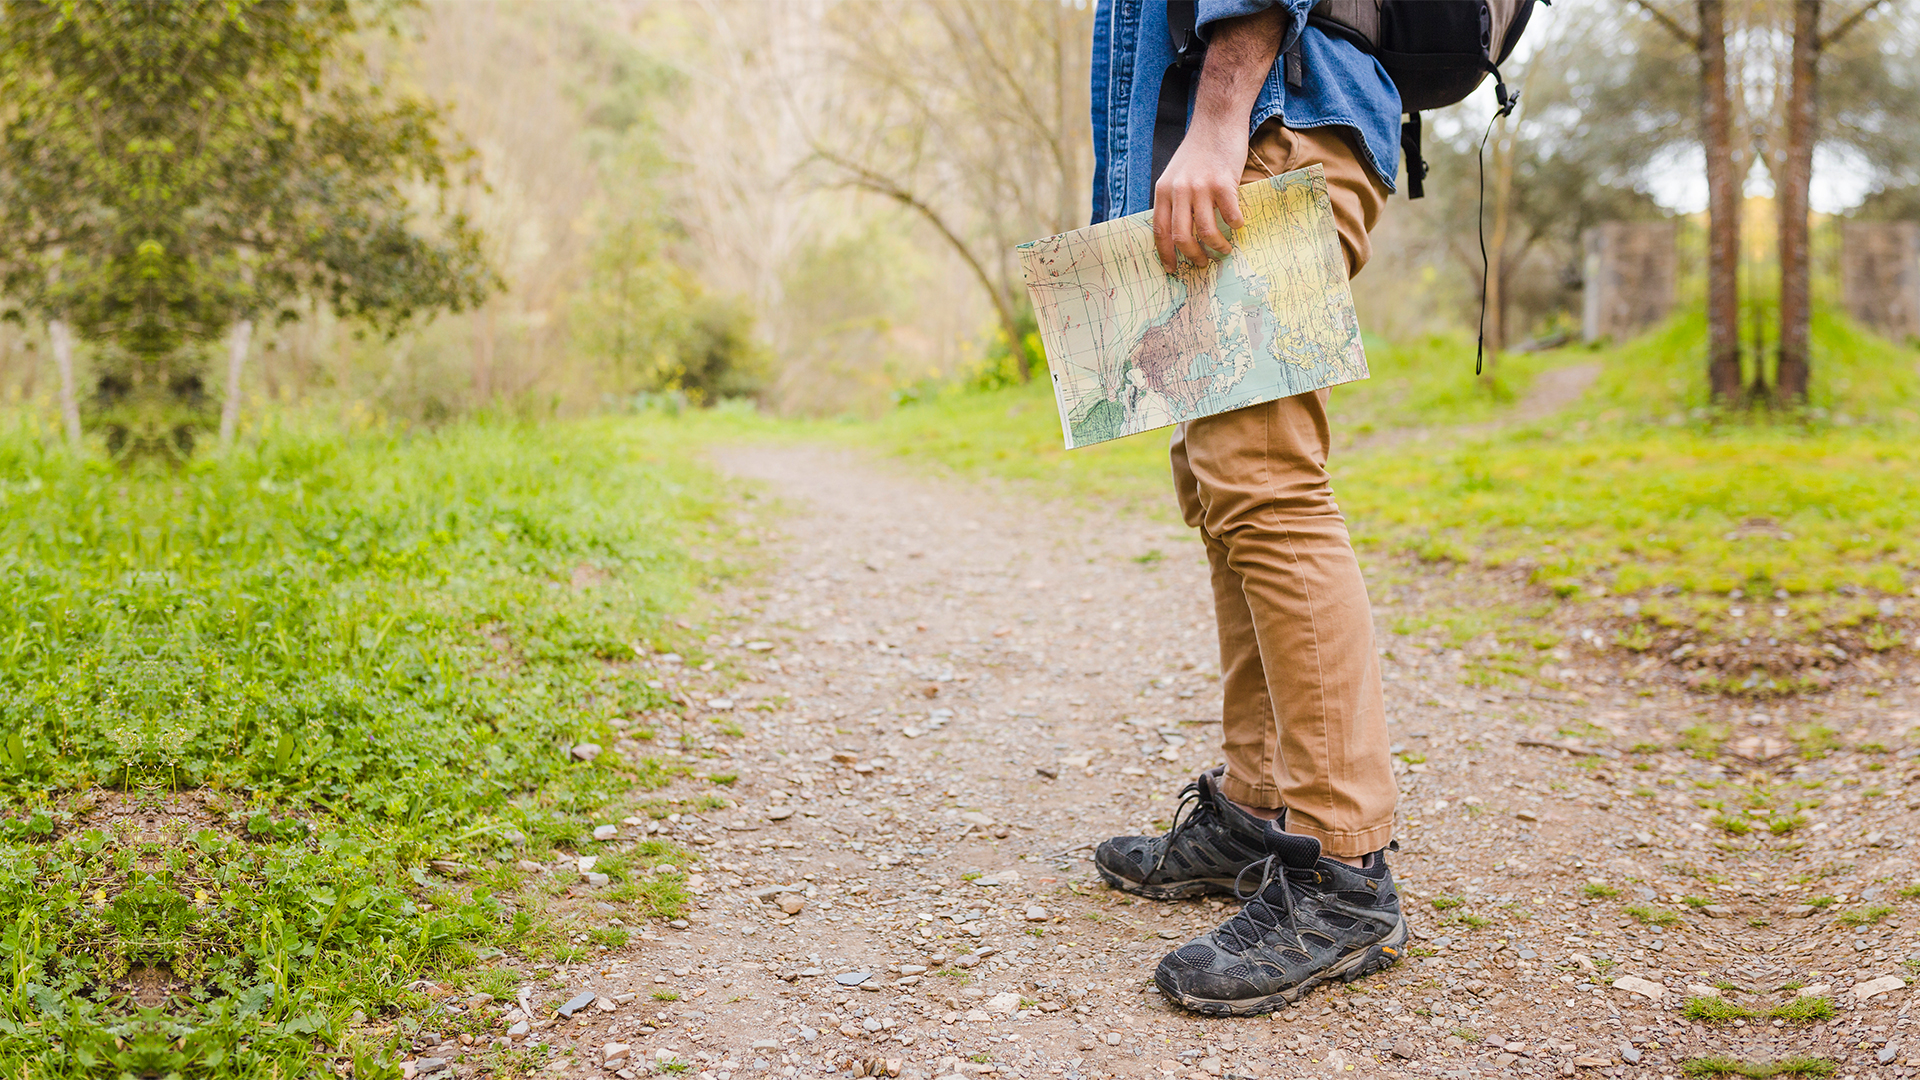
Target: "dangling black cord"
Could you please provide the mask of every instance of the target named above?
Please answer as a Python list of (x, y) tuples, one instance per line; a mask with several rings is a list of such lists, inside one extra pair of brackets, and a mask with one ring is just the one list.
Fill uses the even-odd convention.
[(1496, 97), (1500, 107), (1490, 120), (1477, 153), (1478, 185), (1478, 198), (1476, 222), (1483, 267), (1482, 291), (1476, 350), (1476, 378), (1482, 374), (1487, 303), (1487, 291), (1490, 269), (1485, 234), (1484, 211), (1485, 194), (1484, 151), (1494, 124), (1511, 114), (1518, 104), (1519, 96), (1516, 92), (1511, 95), (1496, 71)]

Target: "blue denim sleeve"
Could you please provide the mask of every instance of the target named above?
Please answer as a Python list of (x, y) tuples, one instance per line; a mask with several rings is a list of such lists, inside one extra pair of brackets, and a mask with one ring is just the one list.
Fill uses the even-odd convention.
[(1109, 188), (1108, 123), (1113, 111), (1109, 96), (1111, 84), (1111, 34), (1112, 0), (1099, 0), (1096, 9), (1091, 48), (1091, 130), (1095, 161), (1092, 182), (1091, 223), (1098, 223), (1115, 216), (1110, 205)]
[(1304, 27), (1307, 14), (1316, 0), (1197, 0), (1197, 30), (1203, 38), (1208, 37), (1211, 24), (1227, 19), (1253, 14), (1275, 6), (1283, 7), (1288, 13), (1288, 23), (1281, 45), (1283, 53), (1298, 38)]

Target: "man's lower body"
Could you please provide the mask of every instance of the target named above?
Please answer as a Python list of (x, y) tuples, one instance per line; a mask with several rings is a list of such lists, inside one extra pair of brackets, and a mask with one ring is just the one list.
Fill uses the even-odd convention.
[[(1101, 845), (1095, 860), (1109, 885), (1158, 899), (1229, 890), (1249, 901), (1228, 923), (1165, 957), (1155, 977), (1164, 993), (1191, 1008), (1214, 1014), (1258, 1013), (1282, 1006), (1324, 981), (1356, 978), (1397, 961), (1408, 932), (1383, 852), (1392, 837), (1397, 792), (1390, 765), (1379, 665), (1364, 582), (1326, 470), (1330, 436), (1324, 390), (1187, 422), (1176, 430), (1170, 451), (1176, 492), (1186, 522), (1199, 530), (1208, 552), (1221, 648), (1224, 767), (1207, 771), (1186, 787), (1172, 830), (1163, 837), (1117, 837)], [(1387, 197), (1342, 127), (1292, 131), (1271, 120), (1255, 133), (1243, 182), (1319, 162), (1326, 171), (1336, 226), (1353, 275), (1371, 255), (1368, 234)]]

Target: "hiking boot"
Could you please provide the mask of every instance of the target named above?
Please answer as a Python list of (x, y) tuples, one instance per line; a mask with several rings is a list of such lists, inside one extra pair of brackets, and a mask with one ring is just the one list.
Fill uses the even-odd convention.
[(1271, 855), (1270, 838), (1279, 834), (1277, 826), (1244, 812), (1217, 789), (1225, 767), (1205, 771), (1183, 788), (1171, 829), (1163, 836), (1118, 836), (1100, 843), (1093, 859), (1102, 878), (1113, 888), (1154, 899), (1177, 899), (1210, 892), (1231, 894), (1242, 871)]
[(1364, 869), (1319, 857), (1320, 843), (1311, 837), (1285, 835), (1259, 870), (1262, 883), (1242, 909), (1218, 928), (1162, 958), (1154, 979), (1167, 998), (1206, 1015), (1252, 1015), (1273, 1011), (1301, 997), (1318, 984), (1337, 979), (1346, 983), (1386, 968), (1401, 959), (1409, 932), (1383, 851), (1369, 855)]

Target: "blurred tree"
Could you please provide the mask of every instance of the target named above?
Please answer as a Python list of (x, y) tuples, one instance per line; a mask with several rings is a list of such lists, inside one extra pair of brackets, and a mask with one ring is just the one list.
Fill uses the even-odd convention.
[(1735, 135), (1748, 127), (1736, 118), (1736, 103), (1746, 100), (1733, 92), (1736, 77), (1729, 72), (1727, 3), (1723, 0), (1696, 0), (1696, 29), (1689, 30), (1660, 7), (1647, 0), (1635, 1), (1653, 21), (1697, 54), (1699, 74), (1698, 139), (1705, 156), (1709, 214), (1707, 254), (1708, 378), (1711, 398), (1722, 403), (1736, 403), (1742, 396), (1739, 332), (1738, 268), (1740, 251), (1740, 201), (1744, 178), (1753, 161), (1751, 155), (1743, 156)]
[(811, 131), (814, 152), (832, 182), (880, 195), (920, 216), (964, 262), (990, 301), (1023, 380), (1032, 364), (1022, 335), (1022, 310), (1028, 301), (1014, 251), (1016, 244), (1083, 225), (1090, 164), (1086, 101), (1092, 10), (1049, 0), (933, 0), (843, 6), (832, 16), (835, 39), (850, 92), (832, 120)]
[(237, 414), (238, 375), (255, 319), (280, 313), (301, 296), (317, 297), (338, 313), (390, 331), (418, 313), (477, 302), (494, 284), (471, 227), (443, 204), (460, 154), (442, 142), (434, 106), (386, 92), (356, 42), (365, 28), (349, 0), (92, 3), (13, 0), (0, 7), (0, 123), (0, 283), (11, 301), (94, 347), (99, 371), (94, 398), (116, 454), (190, 453), (205, 397), (202, 369), (207, 345), (227, 334), (230, 377), (221, 433), (230, 439)]
[[(1784, 109), (1775, 114), (1783, 117), (1783, 137), (1773, 140), (1777, 150), (1773, 153), (1780, 256), (1779, 346), (1774, 394), (1780, 403), (1797, 404), (1806, 400), (1810, 375), (1811, 293), (1810, 195), (1815, 147), (1819, 137), (1820, 62), (1824, 53), (1858, 29), (1886, 0), (1864, 0), (1823, 32), (1822, 28), (1823, 0), (1797, 0), (1793, 3), (1789, 85)], [(1866, 101), (1845, 101), (1857, 117)], [(1857, 81), (1841, 84), (1841, 89), (1868, 89)], [(1883, 108), (1892, 101), (1868, 99)], [(1912, 113), (1905, 113), (1907, 124), (1912, 124)]]

